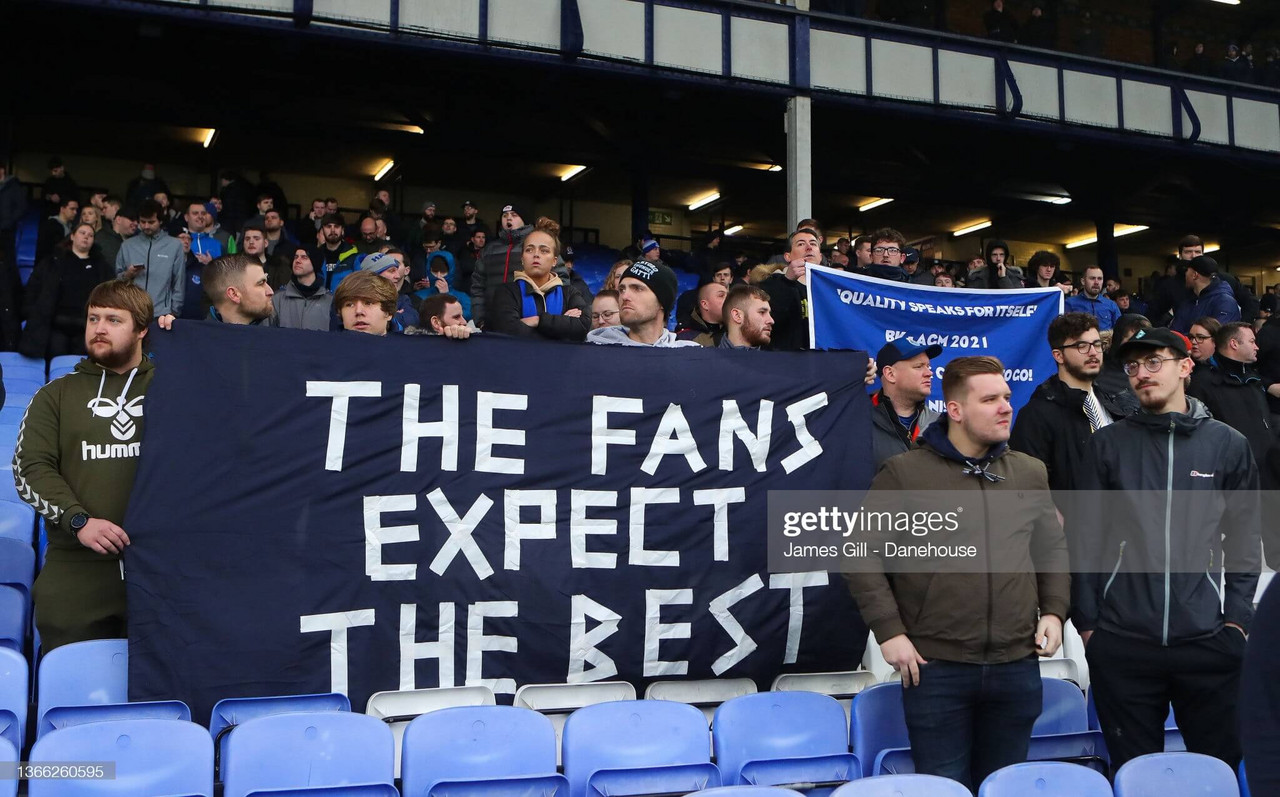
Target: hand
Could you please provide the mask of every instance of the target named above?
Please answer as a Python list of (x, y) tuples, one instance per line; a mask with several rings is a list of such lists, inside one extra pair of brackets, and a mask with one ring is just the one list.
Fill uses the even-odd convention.
[(582, 312), (580, 308), (573, 308), (561, 313), (566, 317), (580, 318), (582, 316)]
[(914, 646), (905, 634), (900, 634), (887, 640), (881, 644), (882, 655), (885, 659), (902, 677), (902, 684), (904, 689), (919, 684), (919, 666), (927, 663), (918, 653)]
[(444, 327), (441, 334), (445, 337), (457, 340), (464, 340), (469, 338), (472, 331), (468, 325), (451, 325)]
[(195, 258), (196, 256), (197, 261), (206, 266), (213, 258), (210, 254), (204, 253), (196, 253)]
[(442, 278), (437, 278), (435, 281), (435, 287), (438, 292), (442, 294), (445, 294), (449, 293), (449, 286), (446, 280)]
[(1236, 623), (1228, 622), (1224, 624), (1226, 627), (1233, 628), (1240, 632), (1245, 638), (1247, 641), (1248, 635), (1245, 630), (1242, 626)]
[(414, 283), (413, 286), (415, 290), (420, 290), (425, 289), (430, 286), (430, 282), (427, 278), (423, 278)]
[(1054, 615), (1043, 615), (1038, 623), (1035, 642), (1037, 655), (1044, 657), (1053, 656), (1061, 646), (1063, 634), (1063, 624), (1061, 619)]
[(172, 314), (165, 314), (160, 316), (156, 320), (159, 328), (163, 330), (171, 330), (176, 317)]
[(1091, 638), (1093, 631), (1093, 630), (1080, 632), (1082, 643), (1084, 645), (1087, 647), (1090, 638)]
[(1002, 278), (1006, 276), (1005, 264), (1001, 263), (996, 268), (996, 273), (998, 277)]
[(799, 279), (805, 274), (805, 270), (808, 264), (803, 258), (793, 261), (789, 261), (785, 270), (785, 275), (787, 279), (794, 281)]
[(125, 281), (131, 281), (145, 269), (145, 266), (139, 264), (135, 264), (129, 266), (121, 276)]
[(875, 381), (877, 374), (876, 362), (874, 358), (869, 358), (866, 372), (864, 378), (864, 384), (867, 386), (871, 386)]
[(323, 246), (326, 242), (324, 233), (322, 228), (321, 230), (317, 230), (316, 237), (317, 242), (317, 246)]
[(123, 529), (107, 520), (99, 518), (90, 518), (85, 526), (76, 536), (79, 542), (84, 546), (100, 554), (119, 554), (125, 546), (129, 545), (130, 541)]

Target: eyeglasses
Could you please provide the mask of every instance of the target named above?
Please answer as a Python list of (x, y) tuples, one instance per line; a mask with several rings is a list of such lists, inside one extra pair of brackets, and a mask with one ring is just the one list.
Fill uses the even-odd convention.
[(593, 321), (604, 320), (608, 320), (617, 315), (619, 311), (603, 311), (592, 313), (590, 317)]
[(1080, 354), (1086, 354), (1092, 351), (1102, 352), (1103, 348), (1103, 342), (1099, 340), (1097, 341), (1081, 341), (1063, 346), (1058, 350), (1064, 350), (1068, 348), (1073, 349)]
[(881, 256), (885, 255), (894, 256), (901, 254), (901, 249), (894, 247), (875, 247), (871, 250), (874, 255)]
[(1202, 343), (1209, 340), (1214, 336), (1210, 335), (1201, 335), (1191, 334), (1187, 336), (1198, 343)]
[(1148, 373), (1154, 374), (1159, 372), (1166, 361), (1176, 361), (1183, 358), (1177, 357), (1164, 358), (1157, 356), (1152, 356), (1142, 360), (1126, 362), (1123, 366), (1123, 370), (1126, 375), (1131, 377), (1136, 375), (1139, 371), (1139, 367), (1144, 367)]

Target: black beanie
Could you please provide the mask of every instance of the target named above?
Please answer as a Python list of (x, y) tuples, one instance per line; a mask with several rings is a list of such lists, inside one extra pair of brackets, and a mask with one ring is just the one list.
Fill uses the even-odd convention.
[(500, 213), (499, 222), (501, 222), (501, 215), (509, 212), (513, 212), (521, 218), (523, 225), (529, 225), (534, 223), (535, 219), (526, 214), (520, 204), (514, 202), (504, 205)]
[(664, 311), (669, 313), (675, 304), (678, 287), (677, 277), (672, 269), (664, 264), (641, 260), (633, 263), (623, 272), (619, 280), (629, 277), (637, 279), (645, 283), (655, 295)]

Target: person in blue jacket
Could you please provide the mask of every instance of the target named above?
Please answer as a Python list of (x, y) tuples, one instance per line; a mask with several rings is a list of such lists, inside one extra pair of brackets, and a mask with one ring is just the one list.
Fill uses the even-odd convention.
[(471, 298), (469, 294), (456, 288), (455, 281), (457, 276), (456, 263), (453, 254), (446, 250), (439, 250), (428, 255), (427, 271), (430, 276), (415, 283), (414, 297), (420, 301), (438, 294), (448, 294), (457, 298), (462, 307), (464, 318), (471, 321)]
[(1086, 266), (1081, 282), (1081, 291), (1078, 295), (1067, 297), (1064, 303), (1064, 312), (1081, 312), (1097, 317), (1099, 331), (1111, 330), (1122, 313), (1116, 303), (1103, 294), (1104, 280), (1103, 270), (1097, 265)]
[(1230, 286), (1218, 276), (1218, 264), (1210, 257), (1201, 255), (1188, 262), (1185, 274), (1185, 285), (1190, 293), (1178, 304), (1169, 327), (1186, 335), (1197, 319), (1204, 317), (1214, 317), (1222, 324), (1241, 320), (1241, 309)]

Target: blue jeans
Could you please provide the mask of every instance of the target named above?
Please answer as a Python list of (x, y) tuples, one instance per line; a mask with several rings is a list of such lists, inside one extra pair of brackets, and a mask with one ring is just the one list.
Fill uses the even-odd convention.
[(975, 793), (987, 775), (1002, 767), (1026, 760), (1032, 727), (1042, 710), (1043, 692), (1038, 663), (1034, 656), (1016, 662), (986, 665), (933, 660), (920, 667), (920, 684), (903, 690), (903, 706), (916, 772), (941, 776), (960, 782)]

